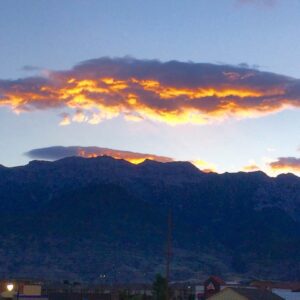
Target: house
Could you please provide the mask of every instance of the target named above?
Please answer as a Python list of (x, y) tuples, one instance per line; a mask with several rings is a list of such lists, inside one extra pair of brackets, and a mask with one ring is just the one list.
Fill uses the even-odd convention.
[(221, 287), (225, 285), (225, 282), (220, 278), (216, 276), (210, 276), (204, 283), (204, 293), (203, 298), (206, 299), (217, 293), (218, 293), (221, 291)]
[(275, 289), (288, 290), (292, 291), (300, 289), (300, 282), (289, 282), (271, 281), (265, 281), (255, 280), (250, 283), (250, 286), (257, 287), (255, 288), (272, 289), (270, 290)]
[(24, 299), (29, 300), (33, 299), (45, 300), (49, 299), (47, 297), (42, 295), (42, 288), (41, 284), (35, 283), (28, 280), (1, 280), (0, 283), (0, 298), (3, 299)]
[(268, 290), (263, 289), (249, 288), (228, 287), (217, 293), (215, 294), (210, 297), (209, 296), (209, 300), (283, 300), (285, 299), (275, 294)]
[(270, 281), (260, 281), (256, 280), (251, 282), (250, 286), (262, 289), (267, 289), (278, 295), (282, 297), (286, 300), (300, 300), (300, 282), (290, 282)]

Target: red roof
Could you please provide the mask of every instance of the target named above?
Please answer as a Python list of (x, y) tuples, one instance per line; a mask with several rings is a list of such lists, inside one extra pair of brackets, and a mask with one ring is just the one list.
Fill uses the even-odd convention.
[(225, 285), (225, 283), (221, 278), (217, 276), (211, 275), (205, 282), (205, 283), (209, 281), (211, 281), (220, 285)]

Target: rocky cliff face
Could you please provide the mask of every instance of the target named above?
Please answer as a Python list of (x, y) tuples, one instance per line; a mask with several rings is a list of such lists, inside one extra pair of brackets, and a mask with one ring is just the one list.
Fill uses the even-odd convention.
[[(147, 281), (152, 279), (156, 273), (164, 270), (167, 211), (171, 208), (173, 212), (173, 248), (172, 275), (174, 280), (197, 278), (213, 273), (229, 278), (242, 278), (257, 277), (273, 279), (300, 279), (300, 178), (289, 174), (271, 178), (260, 172), (228, 174), (204, 174), (189, 163), (183, 162), (162, 163), (147, 161), (139, 165), (133, 165), (125, 161), (104, 157), (88, 159), (71, 157), (54, 162), (34, 161), (23, 167), (9, 168), (0, 167), (0, 206), (1, 210), (0, 229), (0, 276), (41, 277), (51, 279), (70, 279), (94, 281)], [(100, 274), (106, 274), (105, 279), (99, 278)]]

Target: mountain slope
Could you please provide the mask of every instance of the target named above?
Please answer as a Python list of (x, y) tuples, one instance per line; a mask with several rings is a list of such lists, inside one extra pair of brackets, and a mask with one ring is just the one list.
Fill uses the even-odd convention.
[(172, 265), (172, 275), (174, 280), (188, 279), (215, 273), (228, 278), (239, 277), (258, 277), (274, 279), (296, 279), (300, 277), (300, 178), (289, 174), (271, 178), (260, 172), (228, 174), (204, 174), (189, 163), (181, 162), (162, 163), (147, 161), (139, 165), (133, 165), (125, 161), (106, 157), (88, 159), (73, 157), (53, 162), (33, 161), (26, 166), (13, 168), (0, 168), (0, 206), (1, 210), (0, 229), (0, 261), (2, 266), (0, 276), (36, 276), (53, 279), (66, 278), (99, 282), (99, 274), (106, 274), (106, 281), (150, 281), (156, 273), (164, 270), (166, 218), (169, 207), (173, 212), (173, 239), (174, 255)]

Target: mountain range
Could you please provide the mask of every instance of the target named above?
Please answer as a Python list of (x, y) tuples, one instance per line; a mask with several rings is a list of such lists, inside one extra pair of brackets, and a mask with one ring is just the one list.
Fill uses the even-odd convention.
[(24, 166), (9, 168), (0, 165), (0, 277), (25, 277), (58, 280), (64, 279), (100, 283), (125, 282), (151, 282), (156, 274), (164, 272), (167, 234), (167, 215), (172, 212), (172, 246), (171, 279), (175, 281), (188, 280), (201, 280), (212, 273), (229, 280), (254, 278), (280, 280), (300, 280), (300, 178), (289, 173), (272, 178), (261, 172), (216, 174), (202, 172), (188, 162), (159, 162), (147, 160), (137, 165), (105, 156), (93, 158), (70, 157), (55, 161), (33, 161)]

